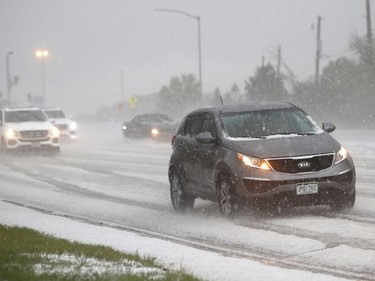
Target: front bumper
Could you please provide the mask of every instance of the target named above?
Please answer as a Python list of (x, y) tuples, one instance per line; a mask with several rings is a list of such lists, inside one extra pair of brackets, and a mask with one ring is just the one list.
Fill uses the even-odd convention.
[[(352, 161), (350, 158), (325, 170), (317, 172), (294, 174), (289, 174), (272, 171), (263, 171), (259, 169), (240, 167), (240, 171), (235, 178), (235, 184), (237, 192), (240, 196), (251, 200), (262, 201), (272, 204), (273, 203), (280, 205), (292, 206), (309, 205), (315, 205), (328, 204), (332, 199), (343, 194), (352, 194), (355, 190), (355, 184), (356, 180), (355, 169)], [(297, 184), (317, 183), (318, 188), (317, 193), (309, 194), (297, 195)]]
[(76, 131), (74, 130), (60, 130), (60, 136), (61, 138), (65, 138), (76, 139)]
[(56, 149), (60, 147), (60, 138), (58, 137), (46, 137), (42, 138), (35, 138), (31, 139), (25, 138), (18, 138), (6, 139), (5, 141), (6, 149), (11, 150), (45, 150)]

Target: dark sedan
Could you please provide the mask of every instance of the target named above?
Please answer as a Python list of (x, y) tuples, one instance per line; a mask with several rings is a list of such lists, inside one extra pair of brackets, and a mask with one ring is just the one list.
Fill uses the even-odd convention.
[(170, 140), (175, 133), (178, 125), (172, 118), (165, 114), (155, 113), (151, 113), (147, 114), (141, 114), (136, 116), (130, 121), (124, 122), (122, 126), (122, 131), (125, 138), (150, 138), (155, 139)]
[(336, 128), (333, 124), (325, 123), (320, 127), (301, 109), (291, 104), (283, 103), (256, 103), (247, 105), (200, 108), (187, 115), (182, 121), (173, 143), (173, 152), (170, 159), (169, 174), (172, 204), (175, 210), (180, 211), (192, 208), (196, 197), (217, 201), (221, 212), (226, 216), (233, 216), (243, 203), (265, 204), (271, 206), (329, 205), (334, 209), (352, 208), (355, 201), (355, 169), (352, 159), (345, 147), (329, 134)]

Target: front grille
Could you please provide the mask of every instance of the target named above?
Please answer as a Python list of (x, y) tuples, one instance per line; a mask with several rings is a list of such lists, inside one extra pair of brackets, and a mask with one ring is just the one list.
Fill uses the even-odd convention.
[(23, 143), (40, 142), (48, 141), (51, 139), (48, 137), (44, 138), (32, 139), (19, 139), (20, 142)]
[(19, 132), (21, 137), (24, 138), (31, 139), (35, 139), (44, 138), (48, 136), (48, 130), (30, 130), (26, 131), (21, 131)]
[(315, 172), (323, 170), (328, 168), (332, 166), (333, 162), (334, 154), (324, 154), (326, 155), (321, 155), (301, 157), (292, 158), (272, 159), (267, 160), (275, 171), (283, 173), (289, 173), (294, 174), (298, 173)]

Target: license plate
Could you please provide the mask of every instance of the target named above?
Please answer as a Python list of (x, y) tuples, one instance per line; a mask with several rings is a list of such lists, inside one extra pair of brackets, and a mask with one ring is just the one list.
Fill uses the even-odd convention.
[(318, 184), (316, 183), (304, 183), (302, 184), (297, 184), (296, 189), (296, 194), (299, 195), (314, 194), (318, 193)]
[(40, 147), (40, 143), (38, 142), (33, 142), (32, 144), (31, 142), (31, 147), (34, 148), (39, 148)]

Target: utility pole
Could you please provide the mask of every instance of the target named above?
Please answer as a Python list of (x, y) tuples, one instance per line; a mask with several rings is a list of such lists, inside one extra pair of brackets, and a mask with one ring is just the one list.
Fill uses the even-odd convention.
[(373, 62), (373, 55), (374, 57), (373, 51), (372, 36), (371, 17), (370, 0), (366, 0), (366, 14), (367, 32), (367, 48), (368, 48), (370, 64), (374, 63)]
[(198, 55), (199, 65), (199, 86), (200, 94), (202, 97), (203, 92), (202, 71), (202, 59), (201, 42), (201, 20), (200, 16), (198, 16), (196, 17), (198, 24), (198, 51), (199, 57)]
[(124, 71), (125, 70), (121, 69), (121, 103), (125, 102), (124, 101)]
[(9, 51), (6, 56), (6, 70), (7, 94), (7, 104), (9, 107), (11, 102), (10, 99), (12, 83), (10, 76), (10, 72), (9, 57), (14, 53), (11, 51)]
[(317, 87), (319, 84), (319, 74), (321, 54), (321, 49), (322, 45), (321, 38), (321, 16), (318, 16), (317, 36), (317, 40), (316, 55), (316, 60), (315, 79), (315, 83)]
[(277, 59), (277, 77), (280, 78), (280, 73), (281, 57), (281, 44), (278, 48)]

